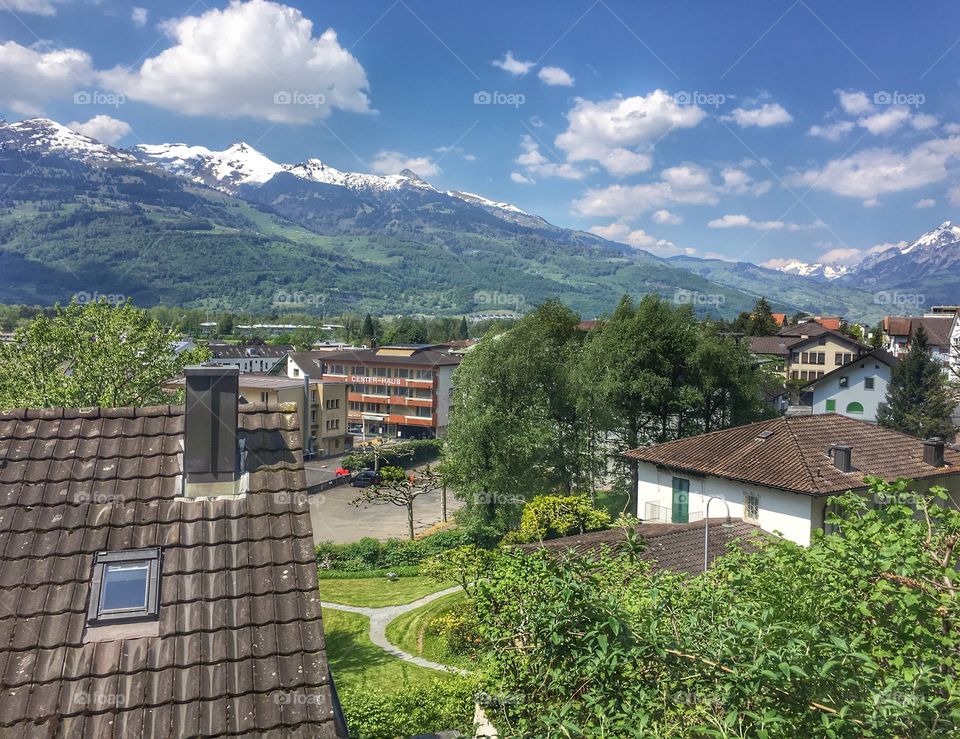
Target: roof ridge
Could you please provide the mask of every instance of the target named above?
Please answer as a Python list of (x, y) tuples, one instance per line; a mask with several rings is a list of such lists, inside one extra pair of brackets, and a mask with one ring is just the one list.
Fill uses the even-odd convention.
[(796, 432), (792, 427), (791, 421), (791, 417), (783, 416), (784, 423), (791, 438), (798, 456), (803, 463), (801, 466), (806, 474), (809, 476), (811, 488), (817, 490), (818, 493), (822, 491), (818, 480), (811, 469)]

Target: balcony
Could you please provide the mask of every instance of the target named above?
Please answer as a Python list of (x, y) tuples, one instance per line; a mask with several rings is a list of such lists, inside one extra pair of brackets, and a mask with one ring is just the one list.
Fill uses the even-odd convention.
[[(644, 510), (643, 521), (646, 523), (672, 523), (672, 509), (668, 506), (664, 506), (651, 502), (644, 503)], [(703, 521), (703, 512), (699, 511), (688, 511), (688, 522)]]

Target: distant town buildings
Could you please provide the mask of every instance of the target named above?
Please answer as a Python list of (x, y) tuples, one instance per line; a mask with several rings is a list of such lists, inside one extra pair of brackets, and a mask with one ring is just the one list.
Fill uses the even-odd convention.
[(787, 326), (774, 336), (748, 337), (750, 348), (753, 353), (770, 359), (774, 369), (782, 373), (785, 380), (807, 381), (821, 377), (834, 368), (852, 361), (870, 349), (850, 336), (811, 320), (794, 326)]
[(289, 345), (277, 345), (261, 344), (239, 345), (220, 342), (210, 342), (208, 346), (211, 353), (211, 359), (206, 363), (210, 365), (229, 367), (237, 367), (241, 373), (267, 373), (276, 365), (285, 359), (287, 353), (294, 349)]

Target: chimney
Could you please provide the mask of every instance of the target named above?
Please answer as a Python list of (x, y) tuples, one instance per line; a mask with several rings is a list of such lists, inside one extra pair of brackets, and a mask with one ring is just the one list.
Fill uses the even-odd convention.
[(832, 456), (834, 465), (840, 472), (848, 473), (852, 471), (852, 450), (850, 446), (846, 445), (833, 445), (832, 450)]
[(203, 366), (185, 367), (186, 393), (186, 407), (184, 437), (184, 497), (204, 497), (233, 496), (241, 493), (241, 457), (238, 442), (238, 395), (239, 369), (235, 367)]
[(945, 443), (943, 439), (935, 437), (923, 441), (923, 460), (925, 464), (935, 467), (941, 467), (945, 466)]

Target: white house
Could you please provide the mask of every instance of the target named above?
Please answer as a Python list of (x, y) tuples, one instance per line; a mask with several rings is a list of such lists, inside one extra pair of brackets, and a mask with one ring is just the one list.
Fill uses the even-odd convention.
[(802, 397), (809, 397), (809, 404), (814, 415), (833, 412), (875, 423), (878, 405), (885, 401), (892, 368), (898, 360), (883, 349), (873, 351), (810, 382), (801, 389)]
[(949, 490), (953, 506), (960, 508), (960, 454), (939, 440), (923, 441), (842, 415), (826, 414), (778, 418), (632, 450), (625, 455), (639, 464), (638, 517), (645, 521), (683, 523), (705, 517), (709, 498), (715, 497), (708, 510), (711, 518), (728, 514), (807, 546), (813, 531), (824, 527), (829, 497), (849, 490), (866, 491), (865, 476), (872, 475), (891, 481), (901, 478), (915, 480), (918, 491), (940, 484)]

